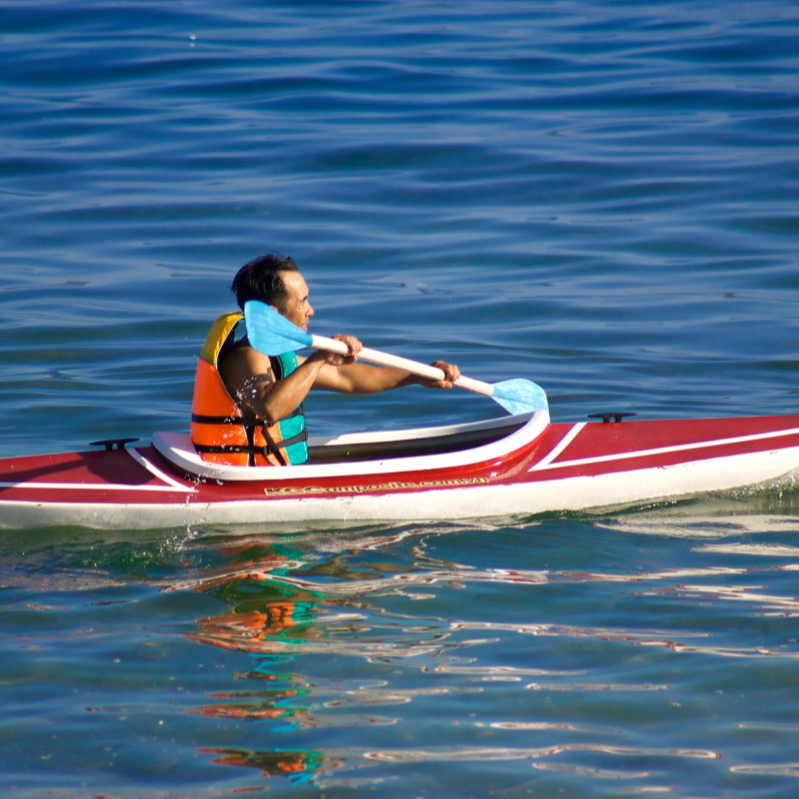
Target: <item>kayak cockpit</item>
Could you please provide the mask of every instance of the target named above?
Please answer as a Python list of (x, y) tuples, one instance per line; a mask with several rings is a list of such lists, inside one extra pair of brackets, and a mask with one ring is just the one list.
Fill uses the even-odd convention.
[(506, 438), (527, 424), (527, 418), (514, 417), (515, 423), (498, 426), (479, 425), (472, 427), (465, 425), (459, 427), (402, 431), (402, 437), (391, 439), (369, 435), (349, 435), (327, 440), (309, 440), (309, 462), (313, 464), (364, 461), (452, 453), (484, 446)]
[(153, 444), (157, 451), (173, 465), (193, 476), (224, 481), (282, 480), (302, 478), (428, 470), (470, 465), (508, 456), (540, 438), (549, 426), (549, 414), (544, 410), (474, 423), (393, 431), (354, 433), (328, 438), (309, 438), (310, 461), (306, 464), (278, 468), (270, 466), (254, 467), (220, 465), (203, 461), (194, 448), (188, 434), (156, 433), (153, 437)]

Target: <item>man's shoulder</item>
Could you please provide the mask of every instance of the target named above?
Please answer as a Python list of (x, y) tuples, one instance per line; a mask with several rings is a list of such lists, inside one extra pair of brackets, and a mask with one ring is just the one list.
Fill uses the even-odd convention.
[(275, 375), (271, 359), (253, 348), (245, 341), (234, 343), (219, 361), (219, 369), (223, 379), (230, 389), (237, 393), (256, 383), (275, 381)]
[(252, 347), (246, 338), (239, 340), (230, 342), (220, 357), (220, 363), (227, 361), (250, 361), (250, 360), (271, 362), (271, 358)]

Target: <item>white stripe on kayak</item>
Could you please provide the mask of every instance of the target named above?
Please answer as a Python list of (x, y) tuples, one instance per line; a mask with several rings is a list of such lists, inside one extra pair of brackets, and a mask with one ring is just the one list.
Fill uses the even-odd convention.
[[(663, 454), (701, 449), (784, 437), (799, 434), (799, 427), (791, 429), (744, 436), (656, 448), (634, 452), (621, 453), (570, 460), (552, 464), (552, 459), (549, 455), (539, 463), (529, 469), (530, 472), (540, 469), (555, 469), (653, 456)], [(563, 451), (563, 447), (559, 447), (557, 454)]]
[(181, 491), (187, 493), (194, 493), (194, 489), (179, 485), (171, 486), (152, 486), (144, 485), (140, 486), (121, 484), (107, 484), (99, 483), (89, 484), (67, 483), (32, 482), (17, 483), (13, 482), (0, 482), (0, 488), (44, 489), (67, 490), (123, 491), (164, 492), (170, 492)]
[(126, 449), (133, 459), (149, 472), (166, 484), (162, 486), (91, 483), (61, 483), (39, 482), (0, 482), (0, 488), (46, 489), (57, 490), (95, 490), (159, 492), (171, 492), (196, 493), (196, 487), (183, 484), (179, 482), (150, 462), (135, 449)]
[(580, 432), (586, 426), (587, 422), (582, 422), (574, 425), (553, 450), (539, 462), (532, 467), (529, 471), (534, 471), (540, 469), (545, 468), (563, 452)]
[(188, 487), (184, 484), (176, 480), (165, 472), (158, 468), (148, 460), (136, 449), (128, 449), (127, 452), (144, 468), (159, 479), (165, 483), (187, 493), (196, 493), (196, 487)]

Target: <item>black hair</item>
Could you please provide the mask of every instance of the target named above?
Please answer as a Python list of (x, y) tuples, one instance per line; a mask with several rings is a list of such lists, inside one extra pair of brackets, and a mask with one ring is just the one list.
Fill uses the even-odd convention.
[(274, 253), (257, 257), (240, 268), (233, 280), (231, 289), (236, 296), (239, 307), (243, 310), (245, 302), (252, 300), (259, 300), (267, 304), (280, 308), (289, 298), (280, 272), (293, 271), (298, 271), (298, 267), (291, 257), (284, 257)]

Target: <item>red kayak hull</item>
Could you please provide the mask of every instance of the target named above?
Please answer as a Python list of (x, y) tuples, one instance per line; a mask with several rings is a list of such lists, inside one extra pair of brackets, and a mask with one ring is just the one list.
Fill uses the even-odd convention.
[[(373, 455), (326, 465), (240, 471), (232, 477), (192, 474), (190, 464), (172, 456), (165, 444), (0, 460), (0, 526), (18, 528), (57, 524), (129, 529), (182, 526), (195, 524), (298, 523), (327, 521), (428, 520), (535, 514), (634, 504), (749, 486), (786, 478), (799, 468), (799, 416), (783, 416), (693, 420), (550, 423), (538, 413), (533, 421), (508, 416), (508, 435), (497, 421), (491, 442), (413, 454), (409, 457)], [(425, 434), (420, 439), (430, 451), (443, 436)], [(462, 437), (478, 435), (468, 426), (448, 428)], [(353, 452), (360, 444), (342, 448)]]

